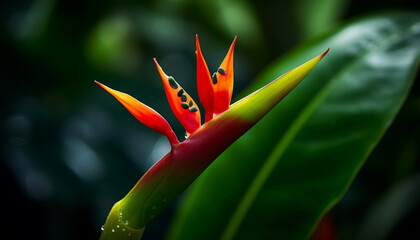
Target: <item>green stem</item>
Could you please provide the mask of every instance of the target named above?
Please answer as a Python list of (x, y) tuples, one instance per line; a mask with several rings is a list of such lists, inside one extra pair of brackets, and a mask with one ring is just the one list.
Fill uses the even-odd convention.
[(103, 227), (103, 231), (101, 235), (100, 240), (140, 240), (143, 234), (145, 227), (138, 229), (129, 228), (122, 218), (122, 213), (120, 210), (120, 201), (113, 205), (113, 207), (110, 212), (108, 216), (105, 224)]

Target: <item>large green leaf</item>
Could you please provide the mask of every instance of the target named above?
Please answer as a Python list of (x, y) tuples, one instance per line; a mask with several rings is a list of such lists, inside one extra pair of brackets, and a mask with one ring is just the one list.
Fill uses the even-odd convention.
[(382, 15), (357, 21), (333, 33), (296, 50), (286, 58), (276, 63), (255, 84), (260, 86), (317, 55), (330, 46), (330, 52), (308, 77), (266, 117), (217, 159), (193, 185), (185, 199), (174, 221), (168, 239), (303, 239), (309, 236), (319, 218), (339, 200), (364, 162), (393, 120), (408, 93), (418, 66), (420, 51), (420, 13), (397, 13)]

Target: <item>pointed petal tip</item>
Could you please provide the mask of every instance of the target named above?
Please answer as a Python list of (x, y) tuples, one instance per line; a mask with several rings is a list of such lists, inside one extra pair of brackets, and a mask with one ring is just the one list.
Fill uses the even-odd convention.
[(328, 48), (325, 52), (320, 55), (320, 57), (323, 57), (329, 52), (330, 48)]
[(93, 81), (102, 88), (106, 90), (107, 92), (108, 90), (106, 89), (108, 89), (110, 88), (105, 85), (95, 80)]
[(201, 52), (199, 41), (197, 33), (196, 35), (196, 55), (197, 53), (197, 52)]
[(103, 89), (118, 99), (115, 94), (121, 93), (123, 92), (120, 92), (109, 87), (95, 80), (93, 81), (97, 84)]
[(162, 80), (163, 81), (168, 78), (168, 76), (164, 71), (157, 61), (155, 57), (154, 59), (153, 59), (157, 68), (158, 73), (160, 76)]
[(162, 74), (160, 73), (164, 73), (161, 67), (157, 61), (156, 58), (153, 58), (153, 60), (157, 68), (159, 73)]
[(233, 50), (233, 48), (234, 48), (236, 44), (237, 36), (235, 35), (234, 39), (231, 45), (231, 49)]

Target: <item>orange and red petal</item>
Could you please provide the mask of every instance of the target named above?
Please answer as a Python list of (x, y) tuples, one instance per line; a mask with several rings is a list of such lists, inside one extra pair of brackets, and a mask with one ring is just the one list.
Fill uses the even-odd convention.
[(214, 90), (214, 104), (213, 111), (216, 115), (226, 111), (229, 107), (231, 101), (233, 89), (233, 81), (234, 77), (233, 64), (233, 57), (234, 49), (236, 41), (236, 35), (226, 56), (217, 71), (213, 74), (212, 79), (213, 86)]
[(212, 82), (208, 67), (203, 56), (200, 48), (198, 36), (196, 34), (196, 47), (197, 69), (197, 88), (200, 101), (205, 111), (205, 122), (209, 121), (213, 118), (213, 114), (214, 96)]
[(182, 87), (177, 83), (173, 77), (166, 75), (155, 59), (154, 60), (158, 71), (163, 83), (168, 101), (172, 110), (177, 118), (181, 123), (184, 127), (188, 134), (192, 133), (201, 126), (201, 121), (200, 112), (198, 106)]
[(179, 143), (175, 134), (169, 124), (161, 115), (151, 108), (137, 100), (131, 96), (125, 93), (120, 92), (110, 88), (96, 81), (94, 82), (104, 89), (116, 98), (133, 116), (145, 125), (150, 128), (158, 132), (163, 135), (167, 136), (167, 137), (171, 145)]

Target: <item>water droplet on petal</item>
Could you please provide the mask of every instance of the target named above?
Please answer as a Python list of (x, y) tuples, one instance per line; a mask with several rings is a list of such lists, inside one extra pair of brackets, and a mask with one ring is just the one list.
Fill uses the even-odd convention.
[(226, 75), (226, 72), (223, 68), (219, 67), (218, 69), (218, 73), (222, 75)]
[(115, 229), (110, 230), (113, 232), (115, 232)]
[(185, 93), (181, 95), (181, 100), (182, 102), (186, 102), (187, 101), (187, 97)]
[(189, 107), (188, 103), (182, 102), (181, 105), (182, 108), (186, 109), (190, 108)]
[(121, 226), (118, 225), (115, 227), (119, 228)]
[(122, 231), (126, 231), (124, 227), (122, 230)]
[(194, 106), (190, 107), (189, 110), (190, 112), (194, 112), (198, 111), (198, 108)]
[(218, 80), (217, 77), (217, 73), (215, 72), (212, 76), (212, 82), (213, 84), (217, 84)]
[(101, 228), (102, 232), (104, 229), (104, 225), (102, 225)]
[(171, 76), (169, 76), (168, 79), (170, 85), (173, 89), (177, 89), (178, 87), (178, 85), (174, 78)]

